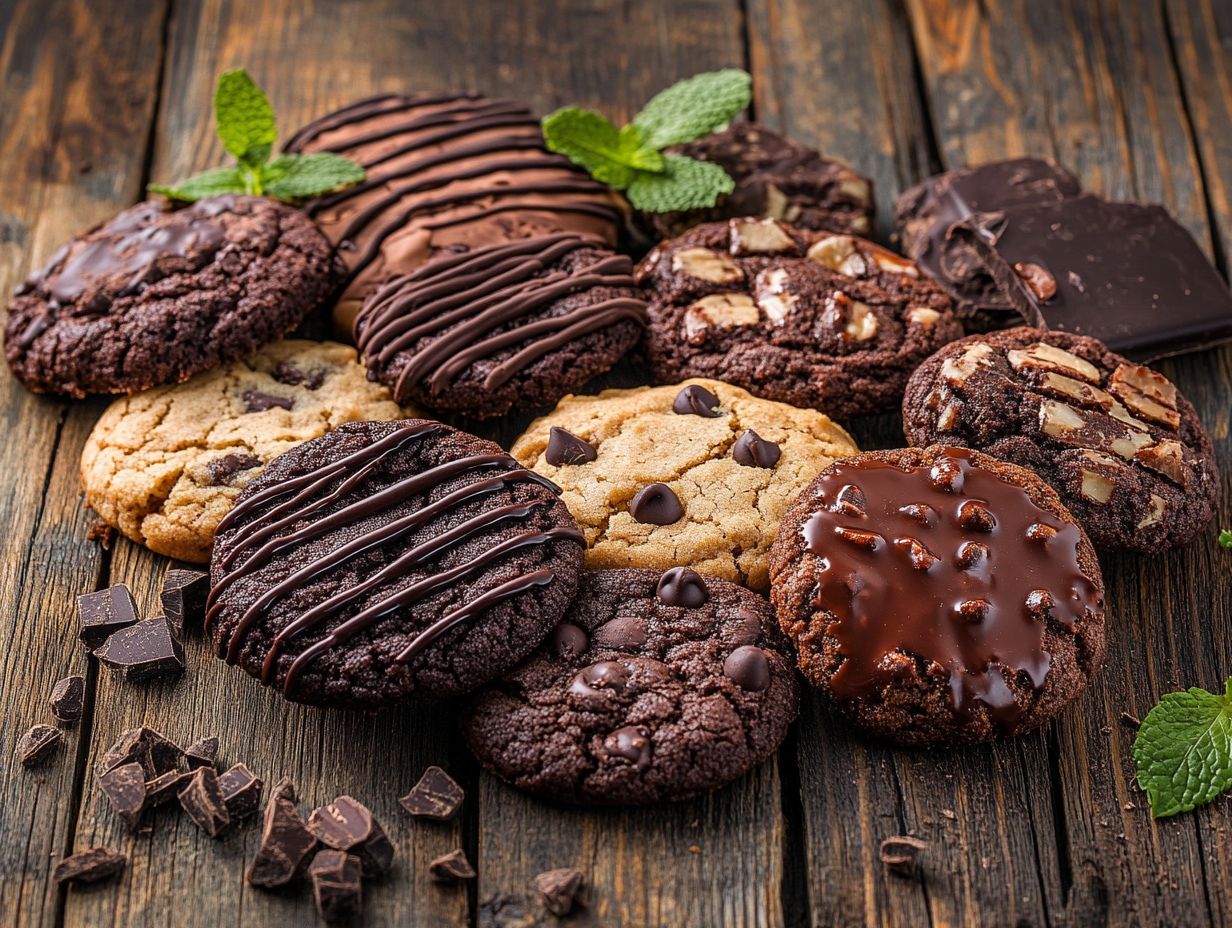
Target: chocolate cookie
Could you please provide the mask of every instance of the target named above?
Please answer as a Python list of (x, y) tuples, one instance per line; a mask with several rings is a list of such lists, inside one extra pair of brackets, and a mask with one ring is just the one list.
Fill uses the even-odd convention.
[(568, 232), (510, 242), (438, 258), (413, 273), (390, 281), (367, 300), (356, 321), (355, 337), (367, 368), (403, 402), (413, 399), (435, 409), (457, 411), (479, 418), (499, 416), (515, 406), (524, 408), (550, 404), (610, 367), (639, 340), (645, 321), (645, 305), (633, 283), (631, 259), (611, 252), (598, 242)]
[(1030, 471), (967, 449), (936, 446), (861, 454), (827, 467), (799, 497), (783, 521), (771, 558), (772, 598), (782, 627), (797, 644), (802, 673), (862, 728), (902, 744), (947, 744), (980, 741), (1033, 729), (1055, 717), (1101, 667), (1105, 652), (1103, 583), (1094, 548), (1051, 489)]
[(286, 144), (292, 152), (331, 151), (359, 161), (368, 172), (365, 182), (308, 204), (305, 210), (319, 222), (347, 265), (348, 282), (334, 313), (340, 332), (348, 335), (363, 300), (389, 279), (408, 273), (443, 251), (470, 249), (536, 235), (573, 231), (613, 245), (623, 216), (620, 201), (604, 185), (544, 147), (539, 120), (521, 103), (489, 99), (473, 94), (448, 93), (407, 96), (391, 94), (360, 101), (309, 123)]
[(275, 459), (247, 488), (219, 527), (213, 553), (207, 626), (218, 655), (303, 703), (372, 708), (408, 697), (462, 694), (507, 671), (541, 642), (574, 598), (584, 540), (551, 484), (521, 467), (495, 444), (434, 421), (348, 423)]
[(1211, 520), (1219, 490), (1212, 444), (1191, 405), (1162, 374), (1124, 359), (1093, 338), (1022, 327), (956, 341), (925, 361), (911, 378), (903, 403), (904, 430), (910, 444), (952, 443), (974, 448), (1033, 470), (1054, 487), (1098, 547), (1154, 553), (1189, 542)]
[(339, 278), (329, 244), (302, 212), (261, 197), (222, 196), (176, 209), (155, 201), (138, 204), (69, 242), (18, 289), (4, 329), (6, 358), (16, 377), (36, 392), (57, 392), (79, 397), (92, 393), (127, 393), (185, 380), (196, 373), (248, 355), (289, 332), (331, 294)]
[(647, 293), (650, 322), (645, 349), (657, 380), (671, 383), (691, 376), (715, 378), (743, 387), (758, 396), (824, 411), (838, 418), (885, 410), (898, 404), (911, 369), (936, 349), (963, 334), (943, 291), (911, 262), (855, 236), (804, 231), (772, 220), (737, 219), (699, 226), (679, 238), (654, 248), (635, 272)]
[(657, 240), (678, 236), (697, 224), (740, 217), (774, 218), (808, 229), (869, 235), (875, 208), (871, 182), (842, 162), (823, 157), (819, 152), (755, 123), (735, 122), (725, 130), (676, 148), (671, 151), (720, 165), (735, 180), (735, 189), (713, 208), (686, 212), (638, 214), (639, 223)]
[(764, 599), (735, 585), (682, 568), (667, 570), (616, 570), (585, 573), (572, 608), (541, 648), (504, 679), (478, 694), (463, 724), (467, 740), (483, 764), (518, 788), (551, 800), (590, 804), (636, 804), (685, 799), (728, 784), (773, 754), (798, 711), (797, 683), (770, 609)]

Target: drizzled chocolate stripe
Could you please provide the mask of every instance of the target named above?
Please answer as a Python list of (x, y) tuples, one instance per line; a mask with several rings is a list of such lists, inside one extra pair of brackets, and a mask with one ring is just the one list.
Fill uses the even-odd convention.
[[(283, 146), (287, 152), (300, 152), (305, 145), (328, 131), (371, 118), (384, 112), (398, 112), (420, 107), (453, 103), (465, 100), (477, 100), (482, 98), (478, 94), (452, 92), (443, 94), (427, 94), (411, 96), (389, 93), (362, 99), (311, 121), (296, 132)], [(395, 101), (397, 105), (391, 106), (384, 105)]]

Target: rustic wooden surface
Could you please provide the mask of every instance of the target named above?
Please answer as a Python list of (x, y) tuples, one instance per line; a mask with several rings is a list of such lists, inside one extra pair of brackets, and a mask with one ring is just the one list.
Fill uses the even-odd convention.
[[(1232, 563), (1209, 536), (1164, 558), (1105, 557), (1112, 635), (1107, 669), (1080, 701), (1046, 731), (990, 747), (949, 752), (894, 751), (858, 738), (813, 697), (780, 756), (716, 796), (670, 808), (602, 812), (562, 809), (523, 797), (478, 770), (459, 743), (450, 707), (412, 707), (366, 716), (293, 707), (207, 656), (199, 638), (189, 640), (189, 670), (178, 682), (138, 687), (99, 674), (72, 637), (75, 595), (122, 580), (152, 609), (165, 560), (121, 541), (108, 552), (89, 541), (77, 483), (77, 455), (104, 402), (68, 403), (32, 396), (5, 375), (0, 380), (5, 440), (0, 449), (0, 631), (0, 922), (16, 925), (281, 925), (315, 920), (307, 893), (257, 893), (242, 880), (257, 834), (252, 825), (212, 842), (172, 810), (159, 811), (146, 831), (131, 835), (94, 793), (92, 762), (124, 728), (145, 722), (180, 740), (218, 733), (226, 760), (242, 760), (269, 781), (291, 774), (306, 808), (346, 791), (371, 805), (399, 849), (396, 871), (366, 895), (366, 925), (555, 925), (534, 899), (528, 881), (544, 868), (579, 865), (591, 880), (590, 906), (568, 923), (588, 926), (1071, 925), (1224, 925), (1232, 922), (1232, 804), (1225, 798), (1193, 814), (1155, 823), (1134, 785), (1123, 711), (1140, 717), (1162, 693), (1190, 684), (1215, 688), (1232, 669)], [(982, 0), (679, 0), (416, 3), (315, 0), (0, 0), (0, 291), (7, 292), (69, 234), (140, 198), (143, 186), (219, 162), (208, 105), (216, 72), (243, 65), (270, 91), (285, 131), (327, 108), (378, 90), (466, 87), (527, 99), (541, 111), (572, 101), (625, 117), (660, 86), (699, 70), (736, 64), (754, 72), (756, 116), (855, 164), (876, 180), (883, 236), (895, 193), (935, 169), (1021, 153), (1052, 155), (1072, 166), (1092, 190), (1166, 202), (1227, 271), (1232, 246), (1232, 7), (1219, 0)], [(1162, 364), (1205, 417), (1223, 467), (1222, 525), (1232, 525), (1232, 347)], [(88, 713), (51, 764), (31, 773), (13, 762), (8, 750), (28, 725), (46, 719), (50, 684), (71, 671), (88, 674)], [(415, 824), (395, 802), (430, 762), (449, 768), (469, 790), (464, 813), (450, 825)], [(119, 884), (61, 891), (49, 879), (60, 856), (98, 842), (124, 850), (131, 862)], [(907, 832), (929, 841), (918, 877), (892, 876), (876, 858), (880, 840)], [(425, 877), (426, 861), (461, 845), (480, 871), (473, 887), (441, 889)], [(864, 446), (899, 444), (898, 418), (885, 416), (852, 426)], [(507, 443), (524, 419), (491, 430)]]

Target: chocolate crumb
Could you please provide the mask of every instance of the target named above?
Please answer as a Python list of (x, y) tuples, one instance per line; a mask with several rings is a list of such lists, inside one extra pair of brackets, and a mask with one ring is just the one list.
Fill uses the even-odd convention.
[(429, 865), (429, 872), (433, 880), (445, 883), (455, 883), (475, 878), (476, 874), (462, 849), (458, 848), (431, 861)]
[(567, 916), (580, 901), (581, 890), (584, 884), (584, 877), (580, 870), (573, 868), (562, 868), (543, 872), (534, 877), (534, 886), (539, 893), (546, 910), (557, 916)]
[(1124, 711), (1119, 714), (1119, 719), (1122, 724), (1135, 730), (1141, 727), (1141, 721), (1136, 717)]
[(927, 842), (914, 836), (903, 835), (887, 838), (881, 842), (879, 855), (882, 863), (886, 864), (891, 871), (902, 876), (912, 876), (916, 869), (917, 859), (923, 849), (927, 847)]
[(105, 551), (110, 551), (115, 535), (115, 529), (101, 519), (95, 519), (87, 529), (86, 540), (100, 544)]

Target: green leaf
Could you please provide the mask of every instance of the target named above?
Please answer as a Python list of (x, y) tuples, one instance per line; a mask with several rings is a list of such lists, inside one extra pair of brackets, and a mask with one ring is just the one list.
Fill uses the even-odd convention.
[(1223, 547), (1227, 549), (1232, 549), (1232, 531), (1226, 530), (1221, 530), (1218, 536), (1218, 543)]
[(600, 113), (576, 107), (566, 107), (544, 118), (542, 123), (544, 139), (550, 150), (562, 154), (592, 174), (596, 179), (617, 189), (623, 189), (631, 183), (639, 171), (663, 171), (663, 158), (658, 152), (643, 145), (640, 131), (629, 125), (620, 131)]
[(1148, 713), (1139, 730), (1133, 748), (1139, 786), (1147, 792), (1153, 816), (1160, 818), (1191, 810), (1210, 801), (1232, 787), (1232, 676), (1225, 681), (1225, 694), (1216, 695), (1199, 688), (1168, 694)]
[(242, 68), (225, 72), (218, 79), (214, 99), (214, 105), (217, 133), (227, 152), (243, 164), (256, 168), (268, 161), (276, 136), (276, 124), (274, 112), (267, 96)]
[(365, 172), (362, 166), (352, 160), (332, 153), (319, 153), (282, 155), (262, 167), (260, 172), (263, 191), (268, 196), (282, 200), (298, 200), (320, 195), (359, 183), (365, 179)]
[(718, 165), (678, 155), (666, 155), (665, 170), (662, 174), (639, 172), (627, 189), (628, 199), (636, 209), (649, 212), (673, 212), (713, 207), (721, 196), (731, 193), (735, 186), (732, 178)]
[(641, 130), (645, 145), (657, 150), (687, 142), (721, 129), (749, 105), (751, 97), (751, 76), (741, 69), (726, 69), (700, 74), (674, 84), (651, 99), (632, 122)]
[(241, 194), (249, 192), (244, 173), (238, 167), (228, 167), (208, 170), (192, 176), (173, 187), (158, 185), (149, 185), (148, 190), (180, 201), (192, 202), (209, 197), (227, 194)]

